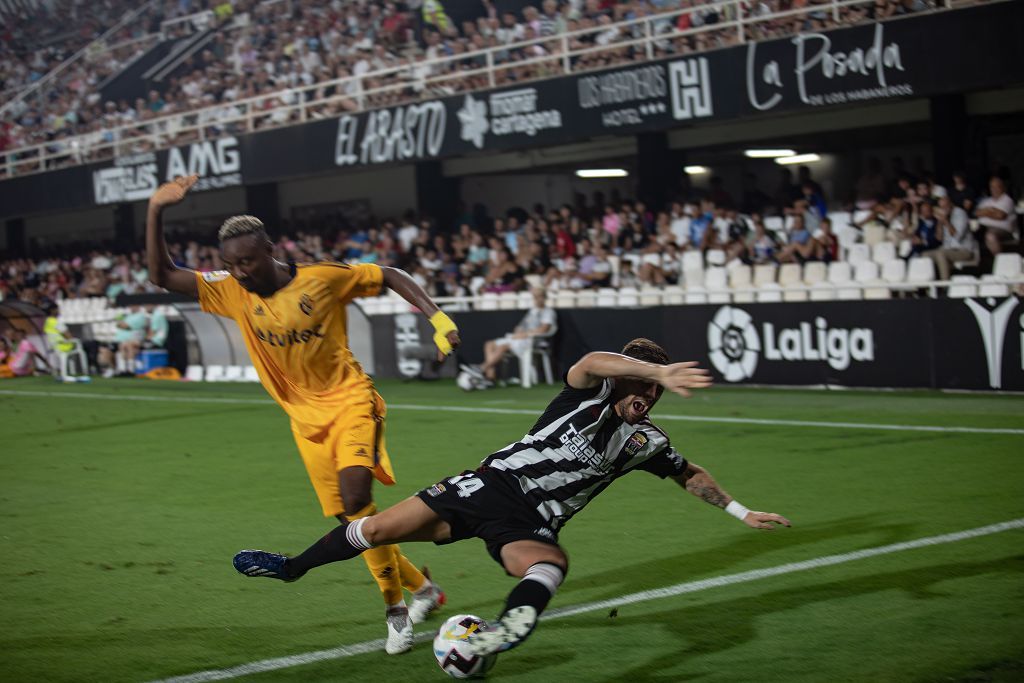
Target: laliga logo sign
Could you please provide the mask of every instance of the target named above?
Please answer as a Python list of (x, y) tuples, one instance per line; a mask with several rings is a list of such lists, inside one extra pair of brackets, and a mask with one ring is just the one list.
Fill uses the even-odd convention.
[(760, 336), (750, 314), (741, 309), (726, 305), (718, 310), (708, 327), (709, 359), (727, 382), (737, 382), (753, 377), (762, 351), (766, 361), (825, 361), (835, 370), (846, 370), (852, 361), (874, 361), (874, 343), (872, 330), (864, 328), (829, 328), (826, 319), (818, 315), (813, 322), (803, 322), (796, 328), (784, 328), (777, 331), (773, 323), (763, 323)]

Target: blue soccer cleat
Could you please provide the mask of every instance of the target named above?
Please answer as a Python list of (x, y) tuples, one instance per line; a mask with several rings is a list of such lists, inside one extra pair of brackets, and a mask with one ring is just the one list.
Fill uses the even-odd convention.
[(233, 566), (238, 572), (250, 577), (261, 577), (272, 578), (288, 582), (294, 581), (302, 576), (290, 576), (286, 567), (288, 558), (282, 555), (265, 551), (249, 549), (238, 552), (233, 559)]

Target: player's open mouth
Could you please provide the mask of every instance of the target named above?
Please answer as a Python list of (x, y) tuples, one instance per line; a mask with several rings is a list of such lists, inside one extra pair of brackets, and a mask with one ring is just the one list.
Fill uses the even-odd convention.
[(645, 402), (638, 400), (634, 400), (632, 403), (632, 407), (635, 413), (639, 415), (643, 415), (647, 410), (647, 406)]

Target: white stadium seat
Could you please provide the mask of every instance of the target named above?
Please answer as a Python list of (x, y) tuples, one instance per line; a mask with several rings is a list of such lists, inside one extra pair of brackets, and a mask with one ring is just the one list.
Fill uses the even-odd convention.
[(559, 290), (555, 293), (554, 304), (554, 308), (572, 308), (576, 306), (577, 302), (577, 293), (571, 290)]
[(864, 243), (871, 246), (884, 242), (886, 239), (886, 230), (883, 226), (875, 224), (868, 224), (863, 228), (864, 238)]
[(254, 366), (249, 365), (244, 367), (243, 381), (250, 382), (259, 382), (260, 380), (257, 372)]
[(855, 265), (858, 263), (871, 260), (871, 248), (868, 244), (859, 243), (851, 246), (847, 258), (850, 263)]
[(186, 367), (185, 379), (191, 381), (203, 381), (204, 377), (204, 368), (200, 365), (190, 365)]
[(787, 285), (800, 284), (803, 282), (801, 265), (797, 264), (783, 264), (780, 268), (778, 274), (778, 284), (785, 288)]
[(978, 296), (983, 297), (1004, 297), (1009, 296), (1009, 287), (1005, 284), (990, 282), (999, 278), (999, 276), (993, 275), (983, 275), (981, 279), (981, 283), (978, 289)]
[(596, 306), (600, 308), (608, 308), (615, 307), (617, 303), (617, 290), (610, 288), (601, 288), (597, 290), (597, 295)]
[(806, 284), (811, 285), (826, 281), (827, 268), (825, 263), (818, 261), (812, 261), (805, 264), (803, 271), (803, 279)]
[(705, 271), (705, 286), (708, 291), (708, 303), (729, 303), (730, 297), (728, 290), (727, 277), (727, 272), (725, 268), (716, 266), (712, 266)]
[(206, 382), (224, 381), (225, 377), (225, 366), (221, 365), (211, 365), (206, 366), (205, 377)]
[(1020, 255), (1013, 253), (1003, 253), (996, 255), (992, 274), (998, 277), (1005, 278), (1014, 278), (1019, 277), (1022, 273), (1022, 259)]
[(225, 369), (223, 381), (244, 381), (244, 367), (236, 365), (225, 366)]
[(515, 292), (502, 292), (498, 294), (498, 306), (500, 310), (514, 310), (518, 308), (518, 294)]
[(782, 289), (777, 283), (766, 283), (758, 287), (757, 296), (757, 303), (777, 303), (782, 301)]
[(690, 270), (703, 270), (704, 266), (703, 256), (699, 250), (689, 250), (682, 253), (681, 268), (684, 272)]
[(777, 267), (773, 262), (768, 264), (761, 264), (754, 267), (753, 281), (756, 286), (760, 287), (766, 284), (775, 283), (776, 279)]
[(828, 268), (827, 281), (834, 284), (850, 282), (853, 278), (852, 267), (848, 262), (839, 261), (828, 264)]
[(872, 250), (872, 260), (878, 264), (882, 264), (896, 259), (897, 257), (895, 245), (892, 242), (884, 241), (873, 245)]
[(753, 291), (752, 270), (749, 265), (740, 264), (728, 269), (728, 277), (730, 289), (742, 291), (733, 291), (733, 301), (737, 303), (753, 303), (755, 300), (755, 292)]
[(961, 299), (976, 297), (978, 293), (978, 282), (975, 277), (968, 275), (954, 275), (950, 278), (952, 283), (948, 289), (948, 298)]
[(581, 290), (577, 296), (577, 307), (582, 308), (592, 308), (598, 305), (598, 293), (594, 290)]
[(640, 295), (638, 290), (634, 287), (624, 287), (618, 290), (617, 305), (621, 307), (636, 307), (640, 305)]
[(691, 269), (684, 270), (683, 278), (686, 288), (689, 289), (693, 287), (703, 287), (705, 280), (705, 272), (702, 266), (701, 268)]
[(907, 278), (907, 266), (906, 262), (900, 259), (896, 259), (882, 264), (881, 274), (881, 278), (884, 282), (899, 284), (905, 282)]
[(909, 260), (907, 272), (907, 282), (917, 284), (926, 284), (935, 281), (935, 268), (934, 263), (931, 258), (925, 257), (916, 257)]
[(706, 252), (705, 259), (708, 266), (721, 266), (725, 264), (726, 260), (726, 255), (724, 251), (719, 249), (710, 249)]
[(809, 299), (812, 301), (825, 301), (834, 300), (838, 297), (835, 285), (827, 282), (817, 282), (811, 285), (811, 289), (809, 293)]
[(687, 287), (685, 291), (685, 304), (704, 304), (708, 303), (708, 295), (706, 289), (701, 286), (697, 286), (693, 287)]
[(664, 305), (682, 305), (685, 301), (685, 292), (683, 288), (678, 286), (668, 286), (663, 291), (662, 295)]
[(643, 285), (640, 290), (639, 303), (642, 306), (653, 306), (665, 303), (662, 290), (657, 287), (650, 285)]

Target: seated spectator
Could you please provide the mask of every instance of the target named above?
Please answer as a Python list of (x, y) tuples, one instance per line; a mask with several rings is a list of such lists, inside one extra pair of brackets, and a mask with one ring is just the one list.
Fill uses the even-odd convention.
[(29, 339), (25, 331), (18, 328), (12, 328), (9, 335), (8, 349), (14, 349), (9, 354), (6, 366), (12, 377), (21, 377), (33, 375), (36, 371), (36, 362), (42, 363), (48, 370), (50, 366), (40, 348)]
[[(44, 332), (51, 347), (60, 354), (67, 354), (77, 350), (82, 350), (82, 343), (71, 334), (66, 324), (58, 318), (59, 307), (53, 303), (47, 310), (48, 315), (44, 322)], [(83, 368), (82, 372), (87, 372), (89, 368)]]
[(813, 258), (815, 253), (816, 245), (812, 238), (811, 233), (806, 227), (803, 213), (796, 213), (792, 215), (792, 225), (788, 234), (788, 244), (779, 251), (778, 258), (779, 263), (802, 263)]
[(500, 246), (492, 251), (492, 263), (484, 279), (484, 290), (490, 292), (510, 292), (523, 290), (525, 274), (515, 261), (510, 250), (504, 246)]
[(143, 344), (143, 349), (162, 349), (165, 347), (167, 338), (169, 331), (169, 325), (166, 317), (163, 312), (152, 305), (147, 305), (145, 309), (149, 316), (146, 334)]
[(592, 253), (586, 254), (587, 242), (581, 242), (579, 252), (581, 256), (579, 263), (579, 273), (588, 283), (590, 287), (595, 288), (607, 287), (611, 286), (613, 269), (603, 245), (598, 243), (593, 246)]
[(624, 259), (620, 264), (618, 288), (638, 288), (642, 281), (634, 270), (632, 260)]
[(462, 366), (462, 368), (483, 378), (491, 385), (495, 382), (498, 365), (509, 352), (517, 356), (528, 354), (532, 351), (535, 338), (549, 336), (554, 333), (557, 323), (556, 312), (546, 304), (544, 289), (536, 288), (532, 291), (533, 305), (510, 334), (485, 342), (484, 351), (485, 360), (481, 366)]
[(940, 197), (935, 213), (938, 223), (939, 235), (942, 242), (941, 247), (926, 251), (925, 255), (934, 260), (940, 281), (950, 280), (953, 264), (976, 260), (978, 256), (978, 246), (974, 236), (970, 229), (967, 212), (955, 204), (950, 196)]
[(746, 261), (751, 264), (757, 265), (775, 262), (779, 245), (774, 236), (766, 231), (761, 215), (754, 214), (753, 219), (754, 228), (746, 241)]
[(148, 324), (148, 315), (135, 306), (130, 313), (122, 317), (117, 321), (113, 343), (108, 346), (102, 346), (99, 351), (98, 362), (103, 369), (103, 377), (111, 377), (116, 374), (120, 376), (133, 376), (135, 359), (144, 341)]
[(814, 259), (820, 261), (827, 263), (831, 263), (839, 260), (839, 243), (838, 238), (832, 230), (831, 219), (824, 217), (821, 221), (819, 230), (815, 233), (813, 238), (815, 243)]
[(968, 185), (966, 175), (963, 171), (957, 171), (953, 173), (953, 185), (948, 194), (954, 205), (966, 211), (968, 215), (972, 214), (975, 209), (976, 199), (977, 195), (973, 188)]
[(703, 252), (712, 247), (716, 241), (715, 232), (712, 228), (715, 216), (715, 204), (707, 199), (701, 199), (699, 214), (690, 220), (686, 246), (692, 249), (698, 249)]
[(941, 241), (938, 221), (936, 217), (930, 200), (926, 200), (919, 205), (915, 213), (917, 217), (916, 225), (912, 231), (908, 230), (907, 235), (912, 245), (911, 253), (916, 256), (928, 251), (934, 250), (941, 247)]
[(1016, 239), (1016, 218), (1013, 199), (1007, 194), (1004, 181), (997, 176), (993, 176), (989, 183), (989, 196), (981, 200), (976, 211), (976, 215), (980, 224), (985, 230), (985, 244), (993, 254), (998, 254), (1005, 250), (1006, 245)]

